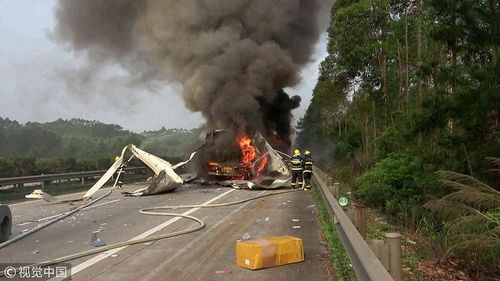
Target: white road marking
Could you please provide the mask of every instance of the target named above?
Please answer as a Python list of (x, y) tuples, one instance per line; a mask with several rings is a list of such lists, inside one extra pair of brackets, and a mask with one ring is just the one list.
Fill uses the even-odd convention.
[[(125, 246), (115, 249), (109, 250), (94, 257), (90, 259), (71, 268), (71, 276), (79, 272), (112, 255), (129, 246)], [(181, 217), (175, 217), (163, 223), (135, 237), (129, 240), (141, 239), (151, 235), (152, 234), (181, 219)], [(231, 189), (205, 202), (200, 205), (207, 205), (225, 196), (230, 193), (235, 191), (235, 189)], [(182, 213), (184, 215), (188, 215), (202, 208), (194, 208)]]
[[(189, 249), (196, 243), (199, 241), (224, 222), (235, 213), (239, 211), (243, 208), (247, 206), (251, 201), (250, 201), (243, 204), (239, 207), (227, 215), (222, 219), (217, 222), (216, 224), (209, 228), (206, 232), (199, 236), (195, 239), (185, 246), (174, 255), (171, 256), (166, 260), (159, 266), (157, 266), (155, 270), (154, 270), (146, 277), (142, 280), (153, 280), (154, 275), (161, 269), (163, 268), (173, 260), (185, 252)], [(258, 194), (257, 196), (260, 196), (266, 192), (266, 190)]]

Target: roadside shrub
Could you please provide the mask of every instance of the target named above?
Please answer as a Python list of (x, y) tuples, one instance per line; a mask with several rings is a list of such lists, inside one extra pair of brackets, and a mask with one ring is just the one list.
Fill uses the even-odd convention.
[(354, 186), (356, 191), (354, 196), (364, 201), (370, 206), (378, 208), (384, 212), (400, 219), (404, 219), (414, 215), (420, 205), (425, 202), (427, 195), (427, 191), (432, 186), (437, 184), (435, 176), (431, 173), (426, 172), (423, 168), (423, 162), (416, 151), (409, 150), (398, 153), (391, 154), (386, 158), (378, 163), (370, 170), (355, 181)]

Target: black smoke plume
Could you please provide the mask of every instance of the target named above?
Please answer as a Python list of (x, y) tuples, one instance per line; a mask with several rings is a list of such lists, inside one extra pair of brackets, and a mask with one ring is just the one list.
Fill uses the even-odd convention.
[(258, 130), (268, 135), (276, 136), (284, 143), (290, 146), (291, 126), (291, 110), (299, 106), (300, 97), (290, 97), (281, 89), (294, 86), (299, 82), (299, 69), (310, 61), (313, 47), (319, 36), (319, 24), (322, 14), (329, 15), (327, 7), (331, 0), (59, 0), (56, 10), (57, 23), (54, 32), (55, 37), (76, 52), (87, 56), (89, 66), (109, 64), (118, 64), (128, 71), (135, 80), (145, 83), (154, 82), (180, 82), (183, 86), (183, 95), (186, 107), (195, 112), (201, 112), (206, 119), (208, 129), (227, 129), (234, 134), (241, 133), (241, 128), (250, 131)]

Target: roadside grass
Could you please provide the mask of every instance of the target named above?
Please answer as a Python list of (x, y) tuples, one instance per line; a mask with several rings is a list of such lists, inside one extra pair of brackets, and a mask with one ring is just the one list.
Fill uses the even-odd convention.
[(330, 254), (330, 259), (333, 266), (333, 270), (337, 281), (352, 281), (357, 279), (354, 273), (348, 257), (339, 238), (332, 220), (323, 200), (320, 192), (313, 183), (312, 192), (321, 226), (322, 233), (327, 243)]
[[(422, 242), (418, 237), (414, 237), (405, 231), (390, 223), (386, 217), (377, 210), (366, 207), (365, 214), (367, 223), (366, 227), (367, 239), (370, 240), (375, 239), (380, 240), (384, 240), (384, 234), (391, 232), (397, 232), (401, 234), (402, 254), (403, 280), (408, 281), (445, 281), (451, 279), (444, 279), (433, 276), (427, 272), (423, 272), (418, 268), (424, 264), (423, 268), (428, 267), (426, 263), (431, 263), (428, 256), (434, 256), (429, 253), (429, 248), (427, 244)], [(341, 257), (338, 263), (333, 263), (336, 268), (346, 269), (346, 263), (350, 268), (349, 260), (345, 254), (342, 244), (337, 235), (329, 218), (329, 213), (325, 206), (320, 193), (317, 189), (314, 189), (314, 196), (317, 206), (321, 205), (323, 210), (318, 209), (323, 228), (324, 233), (331, 231), (330, 235), (334, 236), (331, 247), (328, 240), (330, 251), (340, 249), (345, 257), (343, 265)], [(350, 203), (356, 202), (348, 185), (340, 184), (340, 194), (348, 199)], [(325, 227), (324, 218), (325, 214), (330, 228)], [(351, 279), (339, 279), (337, 280), (353, 280)], [(344, 212), (348, 207), (343, 207)], [(437, 266), (435, 270), (440, 270)]]

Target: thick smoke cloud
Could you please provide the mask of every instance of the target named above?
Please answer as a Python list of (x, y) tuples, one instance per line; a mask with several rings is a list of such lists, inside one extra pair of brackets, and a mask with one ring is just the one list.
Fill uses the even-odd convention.
[(177, 81), (183, 84), (183, 96), (188, 109), (203, 113), (209, 129), (228, 128), (236, 133), (242, 128), (261, 131), (269, 135), (276, 134), (288, 145), (291, 132), (291, 110), (299, 106), (300, 98), (288, 96), (282, 89), (296, 85), (300, 80), (299, 69), (310, 60), (314, 44), (319, 36), (319, 25), (322, 11), (328, 13), (327, 7), (331, 0), (109, 0), (60, 0), (56, 10), (57, 24), (54, 31), (55, 37), (76, 52), (85, 54), (91, 67), (106, 64), (119, 64), (131, 74), (134, 79), (145, 83)]

